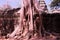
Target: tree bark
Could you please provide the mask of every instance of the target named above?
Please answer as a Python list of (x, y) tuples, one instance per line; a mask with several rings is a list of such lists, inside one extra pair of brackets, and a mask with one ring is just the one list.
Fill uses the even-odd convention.
[[(34, 35), (33, 35), (34, 33), (33, 32), (34, 31), (34, 25), (33, 22), (34, 20), (33, 20), (33, 15), (36, 9), (38, 14), (39, 14), (40, 22), (39, 24), (41, 25), (39, 26), (39, 30), (38, 30), (41, 38), (41, 27), (42, 27), (42, 20), (41, 20), (41, 15), (40, 15), (43, 10), (43, 9), (40, 8), (40, 6), (39, 6), (38, 1), (35, 0), (23, 0), (23, 7), (20, 9), (19, 13), (20, 13), (20, 17), (19, 17), (19, 24), (18, 27), (15, 29), (15, 31), (10, 35), (10, 37), (14, 37), (16, 35), (16, 33), (20, 33), (21, 32), (21, 35), (20, 36), (27, 37), (26, 40), (28, 40), (29, 39), (29, 37), (33, 37)], [(24, 26), (23, 22), (24, 23), (23, 20), (25, 19), (26, 20), (26, 23), (28, 23), (28, 25), (27, 25), (28, 27)], [(27, 20), (25, 19), (26, 15), (28, 15), (28, 19)], [(24, 14), (26, 14), (24, 15)], [(26, 11), (27, 10), (27, 11)], [(39, 13), (40, 13), (40, 14)], [(26, 24), (25, 24), (26, 25)], [(29, 26), (28, 25), (29, 25)], [(27, 35), (26, 35), (27, 34)]]

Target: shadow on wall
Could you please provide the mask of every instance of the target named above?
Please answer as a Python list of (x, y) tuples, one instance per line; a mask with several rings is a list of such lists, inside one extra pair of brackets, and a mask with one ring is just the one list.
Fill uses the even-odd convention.
[(60, 13), (54, 13), (50, 14), (42, 13), (43, 19), (43, 24), (46, 31), (53, 33), (60, 33)]

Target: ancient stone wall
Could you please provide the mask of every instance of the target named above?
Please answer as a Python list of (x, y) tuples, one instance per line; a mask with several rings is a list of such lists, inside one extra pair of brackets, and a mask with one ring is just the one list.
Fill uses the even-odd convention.
[(43, 24), (45, 28), (47, 31), (53, 33), (51, 32), (55, 33), (53, 32), (57, 33), (60, 33), (60, 26), (59, 28), (60, 24), (60, 13), (56, 13), (48, 14), (44, 13), (46, 14), (43, 14)]

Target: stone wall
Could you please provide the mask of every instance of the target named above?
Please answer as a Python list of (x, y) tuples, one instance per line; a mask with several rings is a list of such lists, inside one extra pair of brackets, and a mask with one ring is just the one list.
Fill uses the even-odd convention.
[(45, 28), (47, 32), (54, 33), (60, 33), (60, 13), (53, 13), (49, 14), (48, 12), (48, 14), (44, 13), (42, 14), (43, 18), (43, 22), (44, 28)]
[(1, 12), (0, 13), (0, 34), (1, 36), (5, 36), (9, 33), (12, 33), (14, 30), (14, 25), (17, 23), (14, 21), (17, 21), (17, 17), (19, 17), (14, 13), (18, 11), (17, 10), (21, 9), (19, 8), (16, 9), (6, 10), (5, 10)]

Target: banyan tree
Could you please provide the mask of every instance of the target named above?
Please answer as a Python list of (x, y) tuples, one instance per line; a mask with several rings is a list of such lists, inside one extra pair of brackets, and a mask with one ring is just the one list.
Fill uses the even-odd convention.
[(42, 35), (41, 30), (45, 31), (43, 30), (45, 30), (42, 23), (42, 18), (41, 13), (45, 11), (46, 9), (46, 7), (45, 9), (46, 5), (44, 5), (43, 1), (44, 3), (44, 0), (41, 0), (43, 5), (45, 6), (43, 6), (40, 5), (40, 1), (34, 0), (22, 0), (23, 2), (21, 9), (16, 13), (19, 14), (18, 20), (18, 24), (16, 25), (15, 26), (15, 30), (8, 36), (10, 37), (19, 38), (17, 39), (21, 38), (19, 39), (24, 38), (27, 40), (28, 40), (33, 37), (37, 37), (42, 38)]
[(51, 14), (48, 12), (47, 7), (44, 0), (22, 0), (23, 4), (22, 2), (22, 6), (23, 7), (19, 8), (14, 9), (16, 8), (10, 9), (8, 8), (2, 11), (0, 9), (0, 37), (1, 39), (0, 40), (60, 40), (60, 13), (58, 12), (59, 13), (54, 12), (56, 13), (51, 13)]

